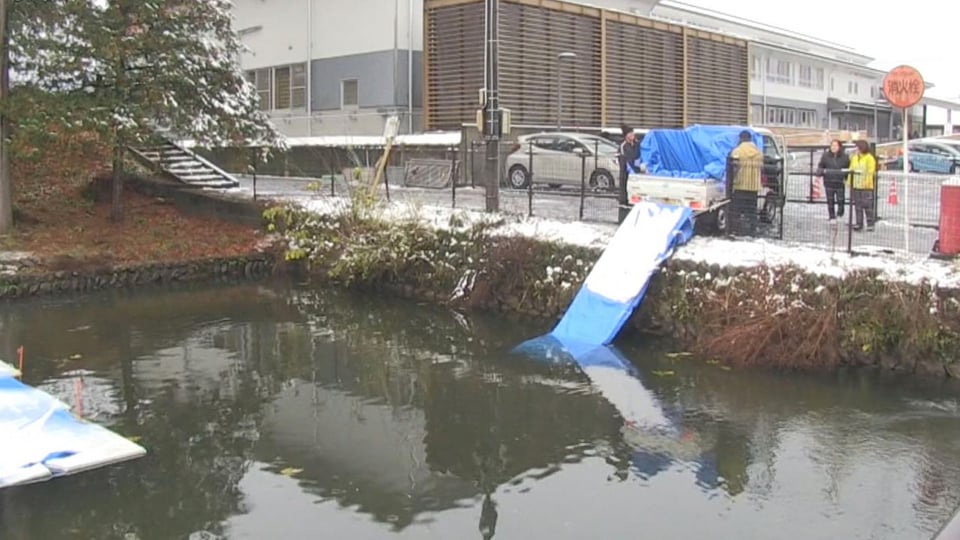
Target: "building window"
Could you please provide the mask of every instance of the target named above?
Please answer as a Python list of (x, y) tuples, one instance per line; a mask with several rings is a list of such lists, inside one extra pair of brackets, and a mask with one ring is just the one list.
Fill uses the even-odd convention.
[(770, 82), (784, 84), (792, 84), (791, 67), (791, 63), (784, 60), (775, 60), (767, 58), (767, 80)]
[(292, 73), (291, 78), (291, 102), (292, 108), (306, 108), (307, 87), (306, 72), (306, 63), (301, 63), (291, 66)]
[(341, 81), (341, 108), (354, 108), (359, 106), (359, 98), (358, 83), (357, 79), (349, 79)]
[(802, 87), (808, 88), (812, 88), (814, 84), (813, 75), (813, 70), (811, 66), (807, 65), (798, 65), (798, 85)]
[(814, 128), (818, 127), (818, 116), (816, 110), (802, 109), (797, 109), (797, 127), (805, 127)]
[(305, 108), (306, 104), (307, 87), (306, 78), (306, 63), (247, 71), (245, 76), (256, 88), (260, 101), (260, 110), (279, 110)]
[(824, 68), (817, 68), (815, 71), (815, 88), (819, 90), (823, 90), (825, 85), (824, 86), (825, 76), (825, 72)]
[(858, 82), (852, 81), (848, 81), (848, 94), (852, 96), (855, 96), (859, 94), (859, 86)]
[(830, 90), (831, 92), (835, 91), (835, 79), (832, 77), (831, 76), (830, 83)]
[(779, 107), (771, 107), (773, 106), (767, 108), (767, 125), (786, 126), (791, 126), (795, 125), (796, 110), (791, 108)]
[(751, 60), (751, 78), (758, 81), (761, 77), (762, 67), (761, 58), (756, 55), (752, 55)]
[(279, 110), (290, 109), (291, 107), (290, 91), (291, 87), (291, 72), (290, 67), (279, 67), (274, 69), (274, 91), (275, 99), (274, 108)]
[(267, 69), (251, 70), (246, 73), (247, 78), (255, 87), (260, 101), (259, 106), (261, 110), (268, 110), (272, 107), (271, 80), (271, 69)]

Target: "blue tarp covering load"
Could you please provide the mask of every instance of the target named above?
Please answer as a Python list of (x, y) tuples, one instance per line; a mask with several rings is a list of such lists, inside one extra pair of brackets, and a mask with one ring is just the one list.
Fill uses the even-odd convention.
[(67, 405), (46, 393), (23, 384), (15, 378), (16, 371), (0, 361), (0, 442), (0, 467), (0, 488), (50, 479), (54, 477), (68, 475), (142, 456), (146, 453), (142, 447), (100, 426), (88, 423), (75, 417)]
[(651, 202), (642, 202), (634, 206), (587, 277), (583, 286), (552, 333), (563, 341), (581, 343), (588, 345), (605, 345), (611, 343), (644, 296), (650, 279), (677, 246), (687, 242), (693, 234), (693, 212), (688, 208), (662, 205)]
[(697, 125), (681, 130), (652, 130), (644, 136), (641, 145), (641, 156), (649, 175), (696, 179), (710, 178), (722, 181), (725, 175), (727, 157), (739, 143), (739, 134), (746, 129), (753, 135), (753, 141), (762, 151), (763, 147), (763, 137), (747, 127), (729, 126), (706, 126)]

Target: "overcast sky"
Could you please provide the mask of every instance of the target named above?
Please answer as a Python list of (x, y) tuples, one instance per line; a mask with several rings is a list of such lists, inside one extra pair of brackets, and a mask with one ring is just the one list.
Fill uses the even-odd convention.
[[(885, 70), (900, 64), (909, 64), (917, 68), (927, 81), (936, 85), (927, 95), (947, 99), (960, 100), (960, 51), (956, 46), (960, 32), (960, 3), (956, 0), (912, 0), (908, 2), (868, 2), (860, 0), (792, 0), (681, 0), (691, 4), (841, 43), (876, 59), (872, 66)], [(908, 28), (897, 28), (907, 23)]]

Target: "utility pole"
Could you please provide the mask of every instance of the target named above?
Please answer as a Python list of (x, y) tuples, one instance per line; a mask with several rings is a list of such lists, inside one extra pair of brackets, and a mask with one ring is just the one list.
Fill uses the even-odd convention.
[[(12, 191), (10, 171), (9, 146), (7, 140), (10, 136), (10, 125), (7, 114), (5, 112), (0, 118), (0, 234), (10, 233), (13, 229), (13, 212)], [(9, 14), (12, 3), (8, 0), (0, 0), (0, 102), (6, 103), (9, 97), (10, 80), (9, 75), (9, 61), (10, 57), (9, 48)]]
[(499, 0), (485, 0), (485, 31), (486, 39), (485, 62), (485, 98), (483, 106), (481, 131), (486, 141), (485, 180), (485, 209), (489, 212), (499, 212), (500, 162), (500, 140), (502, 133), (502, 112), (499, 101), (498, 31), (499, 21)]

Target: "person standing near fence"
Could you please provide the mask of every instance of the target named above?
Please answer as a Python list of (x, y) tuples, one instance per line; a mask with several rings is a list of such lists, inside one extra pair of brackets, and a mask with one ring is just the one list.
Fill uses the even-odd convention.
[(875, 158), (870, 152), (868, 143), (864, 140), (858, 140), (856, 144), (857, 150), (850, 160), (850, 173), (848, 177), (848, 181), (852, 189), (852, 197), (854, 205), (855, 220), (854, 231), (862, 231), (865, 227), (867, 231), (873, 231), (875, 223), (874, 208), (875, 184), (877, 166)]
[(624, 138), (620, 146), (619, 151), (620, 178), (619, 179), (619, 203), (620, 207), (618, 223), (622, 223), (626, 216), (630, 212), (627, 190), (627, 180), (630, 173), (636, 171), (637, 167), (636, 163), (640, 158), (640, 148), (633, 128), (624, 124), (621, 128)]
[(728, 157), (728, 174), (732, 174), (731, 215), (732, 219), (731, 232), (736, 235), (756, 236), (758, 223), (758, 206), (759, 192), (761, 188), (761, 175), (763, 163), (763, 155), (761, 151), (753, 142), (751, 132), (744, 130), (739, 134), (739, 144), (733, 149)]
[(835, 139), (831, 142), (829, 150), (822, 155), (816, 175), (823, 178), (827, 202), (829, 222), (844, 217), (845, 207), (845, 184), (846, 170), (850, 168), (850, 159), (844, 151), (841, 142)]

